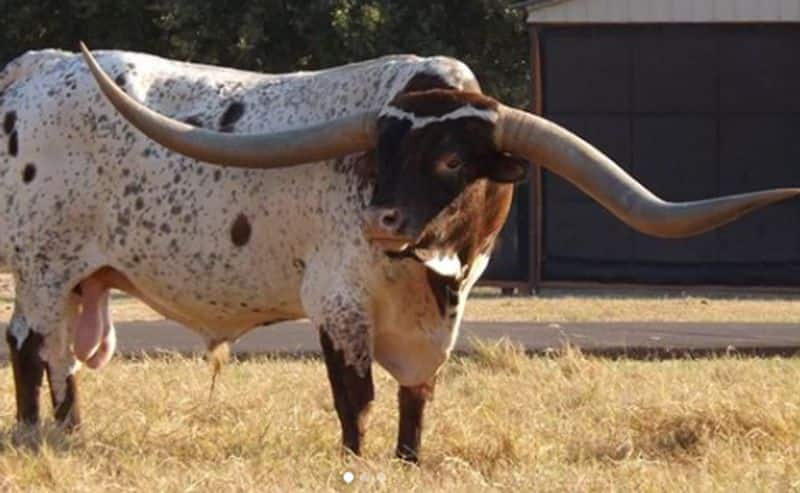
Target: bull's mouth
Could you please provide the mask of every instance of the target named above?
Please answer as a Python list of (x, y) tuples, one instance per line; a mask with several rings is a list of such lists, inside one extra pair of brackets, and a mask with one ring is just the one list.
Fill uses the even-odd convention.
[(403, 260), (408, 259), (416, 261), (442, 276), (458, 279), (462, 274), (462, 262), (456, 254), (429, 248), (425, 246), (424, 241), (408, 237), (388, 236), (368, 236), (370, 243), (383, 251), (386, 256), (394, 260)]
[(372, 245), (388, 253), (392, 253), (396, 254), (404, 252), (410, 249), (414, 242), (414, 238), (401, 236), (368, 235), (367, 238)]

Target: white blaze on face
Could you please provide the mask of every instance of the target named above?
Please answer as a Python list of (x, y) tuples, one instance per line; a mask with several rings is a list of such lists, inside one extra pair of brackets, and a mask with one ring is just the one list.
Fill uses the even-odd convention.
[(460, 278), (462, 274), (462, 264), (458, 254), (438, 251), (431, 252), (425, 251), (417, 251), (416, 253), (425, 266), (440, 275), (446, 277)]
[(438, 116), (420, 116), (415, 114), (398, 108), (392, 105), (388, 105), (381, 113), (380, 116), (385, 117), (392, 117), (397, 119), (411, 121), (411, 130), (422, 128), (430, 124), (443, 122), (463, 118), (479, 118), (487, 121), (493, 124), (497, 122), (498, 116), (496, 111), (481, 109), (468, 105), (462, 106), (451, 112)]

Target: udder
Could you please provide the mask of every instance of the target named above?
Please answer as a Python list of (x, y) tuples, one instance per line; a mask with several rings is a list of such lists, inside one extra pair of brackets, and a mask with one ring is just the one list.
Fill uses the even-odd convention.
[(111, 287), (96, 277), (90, 277), (80, 283), (80, 311), (73, 323), (73, 350), (77, 359), (94, 369), (100, 368), (109, 362), (115, 350), (116, 344), (116, 336), (110, 313), (109, 302), (110, 291)]

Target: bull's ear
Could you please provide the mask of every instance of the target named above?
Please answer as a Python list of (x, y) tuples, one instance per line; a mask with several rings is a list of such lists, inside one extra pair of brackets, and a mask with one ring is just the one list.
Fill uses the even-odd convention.
[(493, 161), (487, 165), (486, 175), (490, 180), (502, 183), (515, 183), (525, 181), (528, 177), (530, 165), (526, 160), (504, 153), (498, 153)]

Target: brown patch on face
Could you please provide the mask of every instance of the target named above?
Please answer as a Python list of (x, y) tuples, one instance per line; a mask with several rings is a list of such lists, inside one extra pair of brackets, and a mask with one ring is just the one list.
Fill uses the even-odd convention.
[(456, 200), (426, 227), (421, 236), (420, 246), (425, 247), (428, 242), (434, 243), (434, 247), (439, 250), (456, 252), (463, 265), (471, 265), (480, 254), (487, 253), (507, 218), (513, 198), (513, 184), (496, 183), (486, 179), (480, 179), (468, 186)]
[(241, 247), (247, 244), (251, 237), (252, 229), (249, 221), (245, 215), (240, 213), (236, 218), (231, 228), (231, 239), (234, 245), (238, 247)]
[[(488, 250), (507, 219), (512, 204), (514, 184), (501, 184), (485, 179), (475, 183), (476, 187), (469, 192), (465, 198), (462, 211), (472, 224), (459, 250), (464, 262), (470, 264), (480, 254)], [(481, 196), (482, 200), (477, 201), (469, 199), (469, 195), (476, 196)]]

